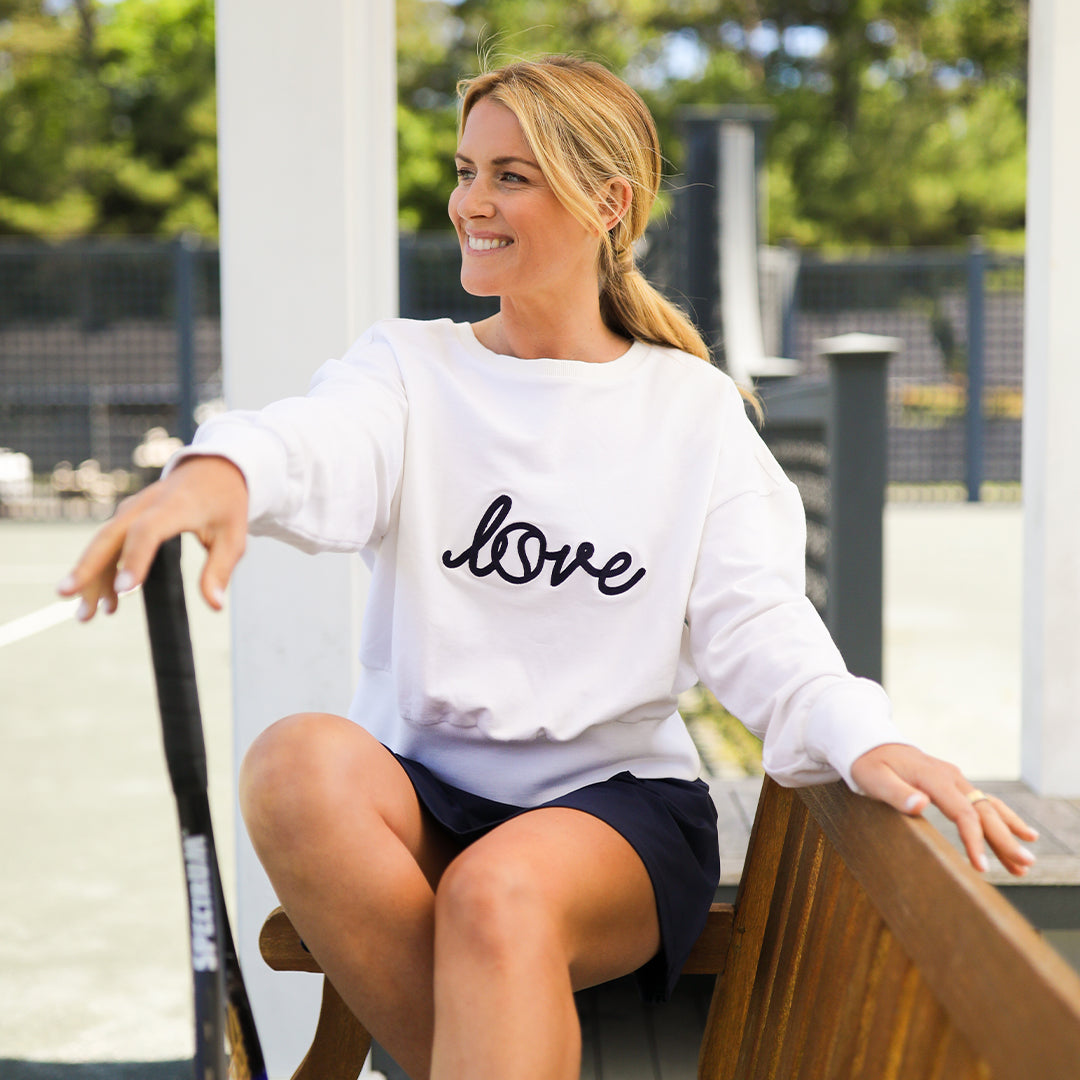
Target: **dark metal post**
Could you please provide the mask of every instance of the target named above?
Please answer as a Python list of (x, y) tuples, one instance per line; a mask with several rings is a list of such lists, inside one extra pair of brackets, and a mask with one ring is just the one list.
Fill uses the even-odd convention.
[(852, 333), (818, 342), (818, 350), (828, 358), (830, 376), (828, 436), (830, 493), (827, 624), (851, 672), (881, 682), (883, 666), (883, 520), (887, 456), (886, 376), (887, 360), (901, 348), (899, 339)]
[[(722, 339), (720, 312), (720, 175), (719, 140), (721, 125), (726, 122), (747, 123), (753, 128), (755, 143), (755, 164), (760, 190), (765, 164), (765, 134), (775, 112), (767, 106), (684, 106), (677, 111), (676, 118), (685, 146), (684, 178), (677, 196), (675, 215), (682, 253), (680, 280), (674, 283), (682, 298), (689, 306), (691, 317), (710, 346), (716, 350)], [(764, 217), (760, 197), (757, 219), (759, 242), (764, 240)]]
[(985, 435), (983, 408), (985, 380), (985, 282), (986, 252), (979, 237), (972, 237), (967, 258), (967, 394), (965, 428), (966, 478), (967, 502), (979, 502), (984, 471)]
[(186, 445), (192, 441), (195, 431), (196, 382), (194, 338), (194, 257), (199, 245), (198, 238), (191, 234), (185, 234), (176, 240), (174, 247), (175, 257), (174, 267), (175, 271), (177, 354), (177, 429), (175, 433)]
[[(795, 357), (795, 332), (796, 314), (799, 310), (799, 294), (801, 278), (801, 261), (796, 272), (791, 295), (784, 307), (782, 327), (781, 356), (786, 357)], [(794, 256), (798, 258), (798, 250), (794, 243), (785, 245)]]
[(676, 219), (682, 254), (676, 288), (690, 308), (689, 314), (711, 348), (715, 348), (720, 340), (721, 329), (719, 319), (718, 118), (716, 108), (700, 107), (680, 110), (678, 120), (685, 147), (684, 182), (677, 194)]
[(413, 283), (418, 273), (419, 260), (416, 258), (417, 246), (415, 238), (406, 232), (399, 232), (398, 246), (399, 250), (398, 267), (399, 312), (406, 318), (416, 317), (413, 296)]

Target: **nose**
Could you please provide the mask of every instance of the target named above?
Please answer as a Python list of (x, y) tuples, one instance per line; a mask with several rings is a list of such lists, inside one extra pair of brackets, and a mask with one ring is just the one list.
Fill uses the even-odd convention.
[(461, 186), (458, 190), (458, 198), (456, 202), (456, 208), (459, 215), (465, 218), (489, 217), (493, 215), (494, 209), (489, 185), (477, 176), (469, 184)]

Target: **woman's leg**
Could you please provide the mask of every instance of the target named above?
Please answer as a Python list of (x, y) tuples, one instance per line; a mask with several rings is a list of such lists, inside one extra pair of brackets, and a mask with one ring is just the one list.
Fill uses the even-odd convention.
[(461, 853), (446, 869), (435, 893), (435, 1026), (432, 1075), (441, 1080), (574, 1080), (580, 1073), (581, 1034), (572, 991), (631, 972), (648, 961), (660, 946), (654, 893), (646, 869), (631, 845), (609, 825), (587, 813), (567, 808), (545, 808), (512, 818)]
[(407, 775), (387, 749), (353, 722), (327, 714), (302, 714), (277, 722), (258, 737), (244, 759), (240, 779), (240, 804), (250, 837), (282, 904), (296, 928), (347, 1004), (415, 1080), (428, 1077), (433, 1033), (433, 990), (434, 887), (459, 846), (422, 810)]

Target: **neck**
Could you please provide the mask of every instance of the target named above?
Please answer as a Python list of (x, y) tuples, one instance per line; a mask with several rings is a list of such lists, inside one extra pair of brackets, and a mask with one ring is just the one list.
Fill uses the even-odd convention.
[(613, 332), (604, 324), (600, 314), (598, 297), (594, 305), (567, 305), (566, 309), (554, 314), (548, 309), (542, 311), (526, 308), (503, 296), (498, 314), (473, 326), (476, 336), (484, 346), (495, 352), (525, 359), (551, 358), (587, 362), (607, 362), (616, 359), (627, 351), (631, 342)]

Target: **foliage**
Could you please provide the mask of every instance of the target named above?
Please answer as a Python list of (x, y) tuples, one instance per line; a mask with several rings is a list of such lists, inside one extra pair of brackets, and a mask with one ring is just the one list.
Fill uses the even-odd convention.
[[(765, 103), (775, 110), (768, 150), (770, 239), (818, 247), (956, 243), (974, 232), (1015, 247), (1024, 222), (1027, 0), (581, 0), (398, 0), (398, 116), (400, 219), (404, 229), (447, 229), (445, 199), (453, 181), (457, 78), (515, 57), (566, 50), (603, 60), (638, 88), (656, 114), (674, 186), (681, 160), (677, 115), (680, 105), (704, 103)], [(0, 0), (0, 233), (54, 237), (92, 233), (216, 233), (216, 175), (213, 2), (203, 0)]]
[(700, 683), (680, 696), (679, 708), (710, 775), (728, 777), (762, 775), (762, 742), (746, 728), (720, 704), (712, 693)]
[(212, 235), (216, 230), (216, 125), (214, 89), (214, 25), (212, 0), (127, 0), (111, 6), (83, 0), (69, 4), (0, 0), (0, 232), (53, 238), (94, 233), (176, 234), (190, 229)]
[[(445, 155), (445, 133), (452, 128), (454, 75), (523, 55), (566, 50), (603, 60), (634, 84), (653, 109), (674, 174), (681, 160), (676, 112), (681, 104), (765, 103), (775, 110), (768, 155), (770, 239), (812, 246), (864, 246), (956, 243), (977, 231), (1006, 242), (1022, 230), (1024, 218), (1027, 0), (593, 0), (569, 6), (556, 0), (400, 0), (402, 32), (399, 57), (401, 110), (419, 120), (401, 146), (402, 170), (452, 178)], [(444, 188), (408, 187), (406, 224), (416, 227), (444, 227)], [(429, 142), (418, 137), (424, 124), (440, 134)], [(424, 60), (434, 41), (438, 61), (429, 68)]]

